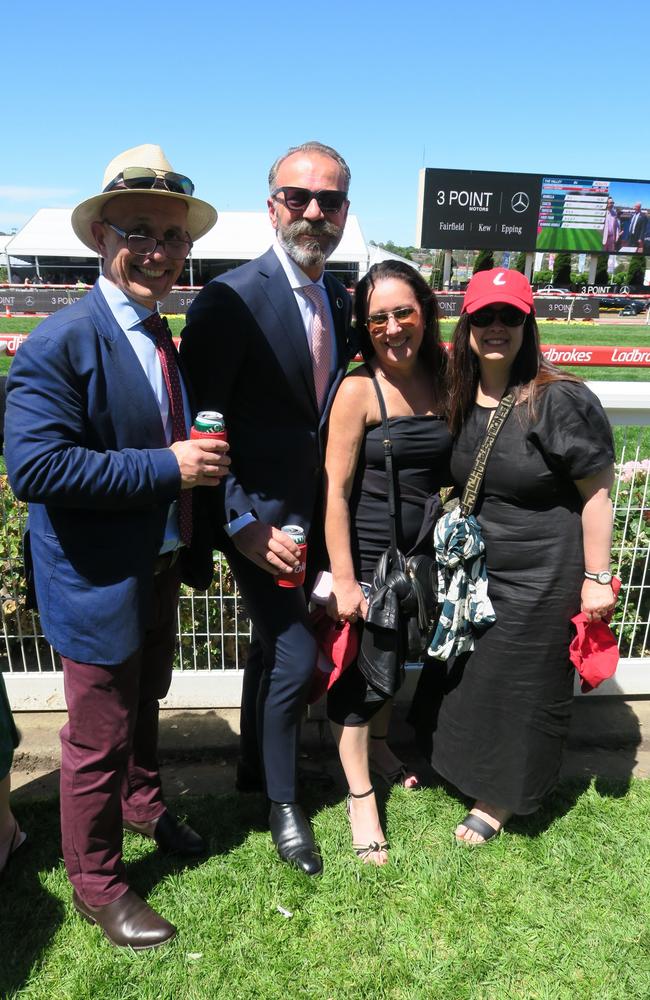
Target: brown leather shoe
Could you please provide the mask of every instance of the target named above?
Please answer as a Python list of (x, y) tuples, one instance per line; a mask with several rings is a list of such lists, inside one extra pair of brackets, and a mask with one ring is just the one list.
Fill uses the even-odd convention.
[(124, 828), (155, 840), (160, 850), (169, 854), (175, 854), (190, 857), (197, 857), (203, 855), (206, 850), (206, 845), (202, 837), (198, 834), (188, 825), (180, 822), (166, 810), (156, 822), (140, 823), (123, 821)]
[(111, 943), (118, 947), (129, 947), (135, 950), (141, 950), (159, 947), (173, 938), (176, 934), (176, 928), (147, 905), (133, 890), (129, 889), (126, 893), (111, 903), (97, 907), (93, 907), (83, 902), (74, 889), (72, 897), (73, 905), (85, 920), (92, 924), (97, 924)]

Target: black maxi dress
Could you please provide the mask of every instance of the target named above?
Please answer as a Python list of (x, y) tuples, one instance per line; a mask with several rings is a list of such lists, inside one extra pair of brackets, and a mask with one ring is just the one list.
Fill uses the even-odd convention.
[[(579, 611), (584, 567), (581, 518), (582, 501), (574, 481), (592, 476), (615, 461), (611, 430), (598, 398), (582, 383), (559, 381), (541, 391), (535, 420), (529, 422), (526, 402), (514, 408), (503, 427), (488, 460), (484, 482), (475, 511), (485, 540), (489, 595), (496, 614), (496, 622), (477, 638), (475, 649), (444, 664), (429, 659), (424, 667), (411, 712), (420, 748), (430, 757), (434, 770), (468, 796), (524, 815), (533, 812), (557, 781), (563, 744), (568, 730), (573, 697), (573, 669), (567, 652), (571, 638), (570, 618)], [(454, 445), (451, 465), (453, 482), (462, 491), (484, 436), (491, 410), (475, 405)]]
[[(432, 415), (389, 417), (393, 462), (398, 481), (400, 515), (397, 526), (398, 545), (403, 553), (426, 552), (433, 554), (432, 533), (436, 508), (435, 499), (441, 487), (450, 483), (451, 436), (444, 418)], [(351, 551), (357, 579), (370, 584), (378, 558), (390, 545), (390, 524), (388, 512), (388, 496), (382, 424), (371, 424), (366, 428), (349, 501), (351, 529), (350, 533)], [(340, 725), (362, 725), (379, 710), (386, 699), (368, 685), (354, 662), (345, 671), (328, 692), (328, 716)]]

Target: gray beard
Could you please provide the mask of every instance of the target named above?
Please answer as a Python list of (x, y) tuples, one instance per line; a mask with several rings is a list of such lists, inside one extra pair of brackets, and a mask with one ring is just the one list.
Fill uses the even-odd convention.
[[(343, 228), (326, 221), (319, 223), (311, 223), (305, 220), (300, 220), (285, 226), (279, 225), (277, 231), (278, 241), (291, 259), (301, 267), (324, 267), (326, 261), (339, 244), (343, 233)], [(307, 234), (313, 234), (319, 236), (325, 234), (330, 238), (324, 251), (318, 242), (307, 244), (298, 241), (298, 237)]]

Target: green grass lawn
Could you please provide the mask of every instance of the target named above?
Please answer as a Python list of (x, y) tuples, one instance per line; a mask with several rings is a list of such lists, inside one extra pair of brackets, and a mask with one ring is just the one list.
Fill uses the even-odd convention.
[(650, 994), (650, 891), (647, 822), (650, 811), (650, 782), (634, 780), (628, 785), (564, 784), (535, 816), (514, 821), (506, 834), (486, 847), (473, 850), (454, 844), (451, 833), (465, 806), (439, 786), (414, 794), (395, 789), (386, 806), (391, 861), (382, 869), (362, 865), (352, 853), (343, 802), (319, 805), (312, 800), (314, 828), (323, 850), (325, 869), (321, 879), (310, 880), (276, 861), (259, 797), (232, 795), (183, 800), (182, 807), (195, 828), (209, 833), (211, 857), (189, 869), (160, 858), (149, 841), (127, 833), (125, 851), (132, 885), (180, 929), (177, 939), (161, 951), (136, 955), (112, 948), (96, 929), (79, 919), (70, 903), (70, 890), (58, 853), (58, 813), (54, 801), (22, 808), (19, 815), (32, 840), (3, 879), (0, 913), (0, 996), (41, 1000), (413, 1000), (645, 1000)]

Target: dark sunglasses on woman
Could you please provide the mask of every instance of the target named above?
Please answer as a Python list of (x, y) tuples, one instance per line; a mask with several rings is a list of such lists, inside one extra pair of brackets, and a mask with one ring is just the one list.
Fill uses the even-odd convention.
[(516, 327), (523, 324), (527, 314), (523, 311), (512, 305), (507, 305), (499, 309), (489, 306), (480, 309), (470, 314), (470, 324), (479, 328), (485, 328), (494, 323), (497, 318), (505, 326), (509, 328)]

